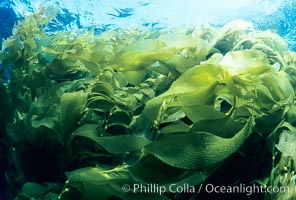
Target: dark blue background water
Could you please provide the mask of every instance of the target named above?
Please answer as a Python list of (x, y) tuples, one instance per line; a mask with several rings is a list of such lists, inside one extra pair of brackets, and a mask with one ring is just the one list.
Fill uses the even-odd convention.
[[(4, 1), (1, 3), (0, 4), (0, 38), (5, 38), (9, 37), (12, 33), (12, 29), (14, 25), (18, 19), (15, 13), (11, 7), (10, 5), (11, 5), (10, 1)], [(0, 2), (3, 1), (1, 0), (0, 0)], [(2, 43), (2, 40), (1, 41)]]

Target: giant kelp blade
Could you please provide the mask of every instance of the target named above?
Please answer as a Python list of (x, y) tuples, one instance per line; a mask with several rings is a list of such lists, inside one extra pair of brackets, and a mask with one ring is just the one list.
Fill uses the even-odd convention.
[(149, 144), (151, 141), (143, 137), (135, 135), (126, 135), (104, 136), (99, 136), (100, 132), (99, 134), (95, 126), (87, 124), (83, 126), (74, 131), (71, 141), (76, 137), (83, 137), (87, 138), (103, 147), (106, 151), (111, 152), (109, 153), (120, 154), (130, 152), (143, 149), (145, 145)]
[(131, 174), (138, 180), (143, 181), (147, 183), (156, 183), (164, 186), (169, 187), (171, 183), (178, 185), (188, 184), (192, 186), (203, 183), (215, 170), (219, 167), (220, 163), (214, 164), (214, 165), (199, 169), (192, 169), (192, 170), (177, 168), (165, 163), (159, 159), (151, 155), (146, 156), (137, 163), (131, 166), (130, 169)]
[[(116, 199), (131, 200), (136, 199), (151, 200), (153, 199), (158, 200), (167, 199), (166, 197), (158, 194), (148, 193), (142, 193), (134, 190), (135, 185), (145, 184), (146, 183), (132, 179), (128, 170), (124, 166), (108, 170), (104, 170), (100, 168), (92, 167), (87, 167), (66, 173), (68, 179), (67, 186), (68, 190), (61, 193), (60, 197), (61, 199), (70, 200), (71, 196), (67, 194), (78, 190), (81, 196), (80, 200), (95, 200)], [(124, 186), (128, 187), (130, 189), (125, 190)]]
[(231, 138), (226, 139), (206, 132), (186, 133), (177, 135), (166, 135), (156, 141), (144, 147), (146, 152), (155, 156), (164, 162), (172, 166), (185, 169), (195, 169), (205, 167), (222, 161), (233, 153), (237, 151), (239, 148), (249, 136), (251, 134), (254, 123), (251, 117), (244, 126), (236, 135)]

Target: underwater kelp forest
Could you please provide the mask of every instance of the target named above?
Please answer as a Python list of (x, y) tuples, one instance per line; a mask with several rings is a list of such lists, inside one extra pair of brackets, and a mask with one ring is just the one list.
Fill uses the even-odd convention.
[(45, 7), (27, 15), (15, 24), (12, 35), (3, 41), (0, 53), (0, 118), (3, 125), (1, 129), (1, 159), (7, 161), (1, 194), (4, 199), (29, 200), (90, 200), (121, 199), (125, 200), (150, 199), (246, 199), (291, 200), (296, 198), (296, 105), (294, 101), (296, 82), (296, 54), (280, 36), (269, 30), (264, 31), (254, 28), (252, 23), (241, 20), (230, 22), (221, 27), (207, 25), (154, 29), (143, 27), (125, 29), (119, 28), (95, 34), (94, 29), (51, 33), (45, 31), (58, 9), (48, 12)]

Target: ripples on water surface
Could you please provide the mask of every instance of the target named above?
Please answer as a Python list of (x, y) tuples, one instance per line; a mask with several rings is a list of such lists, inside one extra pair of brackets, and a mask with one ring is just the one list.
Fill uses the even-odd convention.
[(127, 28), (137, 26), (148, 26), (157, 29), (170, 26), (175, 26), (187, 24), (192, 24), (209, 23), (212, 25), (222, 25), (232, 20), (238, 19), (242, 19), (253, 22), (256, 27), (263, 30), (267, 29), (271, 29), (277, 32), (287, 40), (292, 49), (296, 48), (295, 39), (296, 32), (295, 25), (295, 12), (296, 2), (291, 0), (266, 0), (262, 1), (254, 0), (227, 0), (223, 1), (209, 0), (205, 2), (195, 1), (179, 1), (163, 0), (159, 1), (153, 0), (137, 0), (131, 1), (127, 0), (115, 1), (100, 1), (90, 0), (86, 1), (78, 0), (77, 1), (57, 0), (44, 1), (34, 0), (30, 1), (26, 0), (2, 0), (0, 3), (0, 23), (2, 27), (0, 31), (0, 37), (5, 38), (11, 34), (12, 27), (16, 20), (22, 18), (24, 13), (32, 12), (45, 3), (49, 5), (49, 9), (56, 7), (60, 7), (57, 17), (47, 26), (47, 31), (52, 32), (68, 30), (75, 30), (81, 28), (94, 26), (97, 33), (113, 28)]

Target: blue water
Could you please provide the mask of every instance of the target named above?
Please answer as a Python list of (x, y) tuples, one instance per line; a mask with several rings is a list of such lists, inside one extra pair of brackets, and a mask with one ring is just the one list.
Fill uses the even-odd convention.
[(77, 0), (73, 1), (63, 0), (50, 0), (46, 1), (38, 0), (0, 0), (0, 38), (6, 38), (11, 34), (12, 28), (16, 21), (23, 18), (24, 13), (32, 12), (42, 5), (47, 4), (49, 10), (59, 6), (58, 16), (49, 24), (46, 30), (51, 32), (75, 30), (94, 26), (96, 34), (112, 28), (128, 28), (136, 26), (148, 26), (155, 29), (171, 26), (177, 26), (187, 24), (193, 25), (198, 24), (207, 23), (220, 26), (230, 21), (237, 19), (241, 19), (253, 22), (256, 28), (261, 30), (270, 29), (276, 32), (286, 39), (291, 49), (296, 50), (296, 10), (296, 1), (291, 0), (208, 0), (204, 2), (193, 0), (115, 0)]

